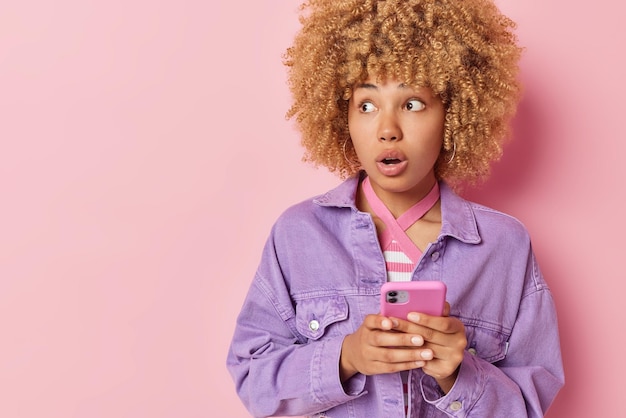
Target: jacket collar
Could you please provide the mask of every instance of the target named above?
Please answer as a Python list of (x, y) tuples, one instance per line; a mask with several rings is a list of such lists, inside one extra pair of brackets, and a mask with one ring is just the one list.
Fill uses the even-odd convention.
[[(466, 243), (477, 244), (481, 241), (472, 204), (459, 196), (444, 182), (440, 180), (441, 211), (442, 209), (442, 225), (440, 236), (449, 236)], [(324, 194), (319, 196), (313, 200), (314, 203), (324, 207), (329, 207), (350, 208), (357, 211), (356, 202), (356, 195), (359, 182), (365, 175), (362, 171), (360, 174), (350, 177), (335, 188)]]

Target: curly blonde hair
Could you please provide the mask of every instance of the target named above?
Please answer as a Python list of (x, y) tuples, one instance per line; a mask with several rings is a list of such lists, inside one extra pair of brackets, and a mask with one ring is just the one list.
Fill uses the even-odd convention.
[(301, 30), (284, 56), (293, 103), (286, 118), (295, 118), (302, 135), (302, 144), (305, 149), (304, 160), (327, 167), (331, 172), (347, 177), (359, 171), (356, 154), (350, 140), (347, 121), (348, 103), (354, 86), (363, 82), (371, 75), (384, 79), (398, 80), (410, 86), (430, 87), (442, 100), (446, 111), (443, 144), (435, 169), (437, 177), (453, 184), (481, 180), (489, 174), (491, 163), (502, 155), (502, 144), (509, 134), (509, 122), (515, 111), (522, 90), (517, 78), (521, 48), (517, 46), (514, 23), (500, 12), (491, 0), (310, 0), (301, 6)]

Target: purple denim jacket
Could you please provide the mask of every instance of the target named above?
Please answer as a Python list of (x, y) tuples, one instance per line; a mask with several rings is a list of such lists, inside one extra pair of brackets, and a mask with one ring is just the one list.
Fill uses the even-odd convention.
[[(339, 360), (343, 338), (358, 328), (367, 314), (379, 312), (380, 288), (386, 280), (385, 263), (371, 216), (358, 210), (354, 204), (359, 177), (353, 177), (326, 194), (291, 207), (278, 219), (266, 244), (259, 267), (239, 316), (227, 360), (227, 365), (243, 402), (253, 416), (302, 415), (334, 418), (405, 417), (401, 377), (399, 373), (368, 376), (357, 374), (342, 386), (339, 376)], [(542, 417), (564, 382), (556, 314), (551, 293), (538, 268), (527, 232), (521, 223), (509, 215), (463, 200), (442, 182), (441, 187), (442, 228), (438, 239), (425, 250), (413, 274), (413, 280), (440, 280), (447, 283), (451, 314), (464, 322), (468, 343), (455, 385), (445, 396), (434, 380), (419, 369), (411, 370), (409, 377), (409, 417)]]

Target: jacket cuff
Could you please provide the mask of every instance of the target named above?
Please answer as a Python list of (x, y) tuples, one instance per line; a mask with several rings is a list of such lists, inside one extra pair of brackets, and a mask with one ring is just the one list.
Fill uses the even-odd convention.
[(420, 378), (420, 386), (424, 400), (448, 415), (454, 417), (465, 417), (470, 411), (485, 389), (486, 381), (486, 375), (483, 370), (479, 367), (474, 356), (466, 351), (462, 362), (459, 368), (458, 376), (451, 390), (445, 395), (434, 378), (425, 374)]
[(312, 357), (311, 368), (311, 386), (313, 390), (313, 395), (317, 402), (326, 405), (330, 404), (337, 405), (359, 397), (368, 392), (364, 391), (366, 378), (363, 374), (358, 373), (343, 384), (341, 383), (339, 367), (341, 351), (344, 337), (339, 337), (320, 341), (315, 350)]

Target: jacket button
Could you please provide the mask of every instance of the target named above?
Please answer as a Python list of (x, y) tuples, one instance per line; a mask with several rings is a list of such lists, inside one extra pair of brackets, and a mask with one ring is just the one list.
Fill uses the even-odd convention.
[(462, 409), (462, 402), (458, 401), (455, 401), (450, 404), (450, 410), (454, 411), (458, 411)]
[(474, 348), (469, 348), (468, 351), (470, 354), (475, 356), (477, 353), (476, 349)]
[(311, 320), (309, 323), (309, 328), (311, 331), (315, 331), (319, 330), (320, 325), (318, 321), (316, 320)]
[(434, 262), (438, 260), (440, 256), (440, 253), (438, 252), (433, 252), (431, 256), (432, 261)]

